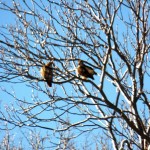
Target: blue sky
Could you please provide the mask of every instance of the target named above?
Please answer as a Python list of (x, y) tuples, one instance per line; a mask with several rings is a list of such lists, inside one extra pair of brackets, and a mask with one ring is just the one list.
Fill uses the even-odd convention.
[[(3, 89), (7, 88), (6, 89), (12, 94), (14, 90), (16, 94), (16, 96), (20, 99), (24, 99), (29, 102), (36, 103), (37, 100), (41, 100), (43, 102), (50, 101), (50, 98), (45, 94), (40, 91), (33, 90), (28, 86), (29, 84), (28, 82), (24, 83), (15, 84), (11, 83), (0, 82), (0, 87)], [(0, 89), (0, 98), (1, 104), (0, 102), (1, 111), (3, 111), (6, 105), (11, 105), (17, 101), (6, 93), (4, 92)], [(0, 11), (0, 25), (5, 25), (10, 24), (14, 25), (16, 20), (12, 14), (2, 11)], [(110, 82), (106, 81), (104, 87), (106, 95), (112, 100), (112, 103), (117, 95), (116, 90), (112, 84)], [(47, 90), (52, 94), (54, 93), (53, 92), (59, 96), (60, 95), (63, 97), (65, 97), (62, 86), (57, 84), (53, 84), (53, 88)], [(122, 26), (119, 21), (116, 21), (115, 25), (118, 32), (119, 32), (119, 36), (118, 38), (121, 43), (122, 43), (124, 39), (122, 35), (123, 32), (126, 32), (125, 26)], [(73, 115), (64, 114), (66, 115), (62, 116), (63, 119), (68, 115), (70, 120), (72, 123), (77, 122), (84, 118), (84, 116)], [(69, 90), (68, 94), (70, 95), (75, 93), (75, 91), (70, 84), (66, 83), (67, 84), (63, 84), (67, 92)], [(49, 118), (49, 116), (53, 116), (52, 110), (49, 111), (51, 112), (43, 112), (43, 113), (39, 115), (39, 117), (44, 118)], [(93, 82), (98, 85), (100, 78), (100, 70), (96, 69), (98, 76), (95, 76), (95, 80)], [(68, 104), (66, 103), (68, 102), (62, 100), (55, 104), (59, 107)], [(147, 76), (145, 79), (145, 88), (149, 88), (149, 79)], [(90, 63), (92, 63), (92, 60), (87, 59), (83, 53), (79, 56)], [(41, 110), (40, 106), (37, 106), (33, 111), (33, 113), (39, 112)], [(84, 83), (88, 89), (92, 89), (93, 88), (90, 83)], [(40, 77), (39, 71), (39, 67), (35, 69), (35, 74)], [(80, 111), (75, 108), (73, 108), (69, 110), (71, 113)], [(18, 128), (12, 131), (15, 134), (19, 137), (21, 134), (17, 132)], [(44, 123), (43, 122), (44, 126), (49, 126), (54, 127), (55, 123), (48, 124)], [(40, 82), (40, 84), (42, 88), (46, 90), (45, 87), (45, 83)], [(46, 130), (38, 129), (42, 134), (46, 134)], [(131, 45), (129, 43), (129, 49), (131, 49), (131, 55), (134, 56)], [(92, 133), (100, 134), (98, 133), (102, 134), (100, 130), (95, 130), (96, 131)], [(130, 14), (129, 12), (124, 16), (128, 21), (128, 15)], [(96, 90), (95, 96), (96, 94), (100, 97), (102, 96)], [(63, 59), (63, 55), (59, 52), (61, 52), (58, 48), (58, 52)], [(62, 112), (58, 109), (54, 110), (58, 113)], [(80, 110), (82, 108), (86, 109), (86, 107), (81, 105), (81, 106)], [(90, 109), (94, 111), (95, 107), (91, 107)], [(116, 55), (116, 64), (118, 60), (119, 61)], [(58, 26), (58, 31), (62, 31)], [(120, 99), (124, 100), (123, 95)], [(17, 107), (16, 103), (13, 107)], [(126, 9), (121, 11), (126, 12)], [(59, 66), (61, 64), (55, 63)], [(47, 60), (43, 60), (44, 63)], [(43, 105), (44, 108), (47, 105)], [(63, 108), (67, 108), (69, 106), (67, 106)], [(24, 132), (27, 129), (23, 129)], [(50, 134), (54, 133), (50, 131)], [(78, 141), (81, 140), (82, 136), (81, 137)], [(59, 122), (58, 124), (56, 123), (59, 127)], [(47, 15), (45, 18), (48, 17)], [(42, 14), (42, 12), (39, 13)], [(77, 64), (77, 62), (74, 63)], [(14, 80), (17, 81), (17, 79)], [(96, 112), (95, 115), (97, 115)], [(2, 30), (1, 28), (0, 31)], [(115, 57), (115, 52), (114, 55)], [(108, 70), (110, 69), (109, 67)], [(86, 129), (89, 127), (85, 128)]]

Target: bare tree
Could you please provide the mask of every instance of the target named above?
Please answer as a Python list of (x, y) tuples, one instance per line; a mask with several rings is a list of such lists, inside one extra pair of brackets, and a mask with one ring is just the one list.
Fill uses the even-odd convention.
[[(1, 88), (5, 93), (13, 97), (15, 101), (8, 109), (7, 114), (1, 111), (0, 119), (8, 122), (16, 127), (30, 126), (57, 132), (62, 132), (71, 129), (75, 131), (77, 137), (87, 132), (97, 132), (101, 131), (106, 138), (111, 142), (111, 146), (116, 150), (127, 148), (130, 149), (148, 149), (150, 139), (149, 114), (150, 109), (149, 96), (150, 92), (149, 87), (150, 76), (149, 72), (150, 68), (149, 52), (150, 48), (150, 4), (149, 0), (119, 0), (115, 1), (111, 0), (94, 0), (90, 1), (81, 0), (37, 1), (31, 0), (30, 2), (13, 0), (12, 5), (7, 2), (1, 1), (0, 6), (1, 10), (11, 13), (15, 20), (12, 24), (5, 26), (1, 26), (0, 33), (0, 51), (1, 55), (0, 66), (0, 81), (8, 83), (21, 83), (22, 86), (33, 91), (30, 98), (28, 97), (21, 98), (17, 97), (17, 91), (11, 91), (7, 89)], [(88, 66), (92, 67), (97, 74), (94, 80), (81, 78), (76, 72), (79, 58)], [(48, 87), (44, 79), (39, 74), (41, 66), (53, 60), (53, 82), (52, 87)], [(70, 120), (68, 123), (65, 119), (66, 114), (69, 115)]]
[[(2, 131), (1, 129), (1, 133), (0, 144), (0, 149), (3, 150), (23, 150), (22, 138), (20, 136), (20, 140), (17, 142), (15, 142), (15, 137), (16, 139), (15, 134), (11, 134), (11, 132), (8, 128), (7, 124), (4, 126), (6, 127), (5, 130)], [(4, 131), (4, 135), (3, 133)]]

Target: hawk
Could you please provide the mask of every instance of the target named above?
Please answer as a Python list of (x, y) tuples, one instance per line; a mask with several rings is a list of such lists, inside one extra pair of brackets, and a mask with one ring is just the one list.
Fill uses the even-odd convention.
[(41, 75), (45, 80), (50, 88), (51, 87), (52, 87), (53, 74), (52, 63), (53, 62), (48, 62), (50, 63), (45, 64), (41, 69), (40, 71)]
[(98, 74), (93, 70), (94, 69), (90, 67), (85, 65), (82, 60), (78, 60), (78, 62), (77, 73), (82, 77), (80, 78), (85, 79), (90, 78), (94, 80), (93, 74), (94, 75)]

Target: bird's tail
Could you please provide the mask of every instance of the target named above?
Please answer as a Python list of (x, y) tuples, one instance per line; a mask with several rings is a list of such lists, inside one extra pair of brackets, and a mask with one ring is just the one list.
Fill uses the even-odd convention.
[(48, 80), (46, 81), (48, 86), (51, 87), (52, 87), (52, 81), (50, 80)]

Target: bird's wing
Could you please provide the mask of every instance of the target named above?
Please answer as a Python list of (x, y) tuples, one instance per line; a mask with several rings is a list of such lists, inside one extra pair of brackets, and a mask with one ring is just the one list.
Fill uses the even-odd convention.
[(90, 74), (92, 75), (97, 74), (94, 70), (94, 69), (88, 66), (84, 65), (85, 68), (89, 73)]
[(85, 66), (79, 66), (77, 69), (79, 75), (83, 76), (85, 78), (83, 79), (90, 78), (94, 79), (93, 76), (93, 74), (90, 74), (88, 70)]

